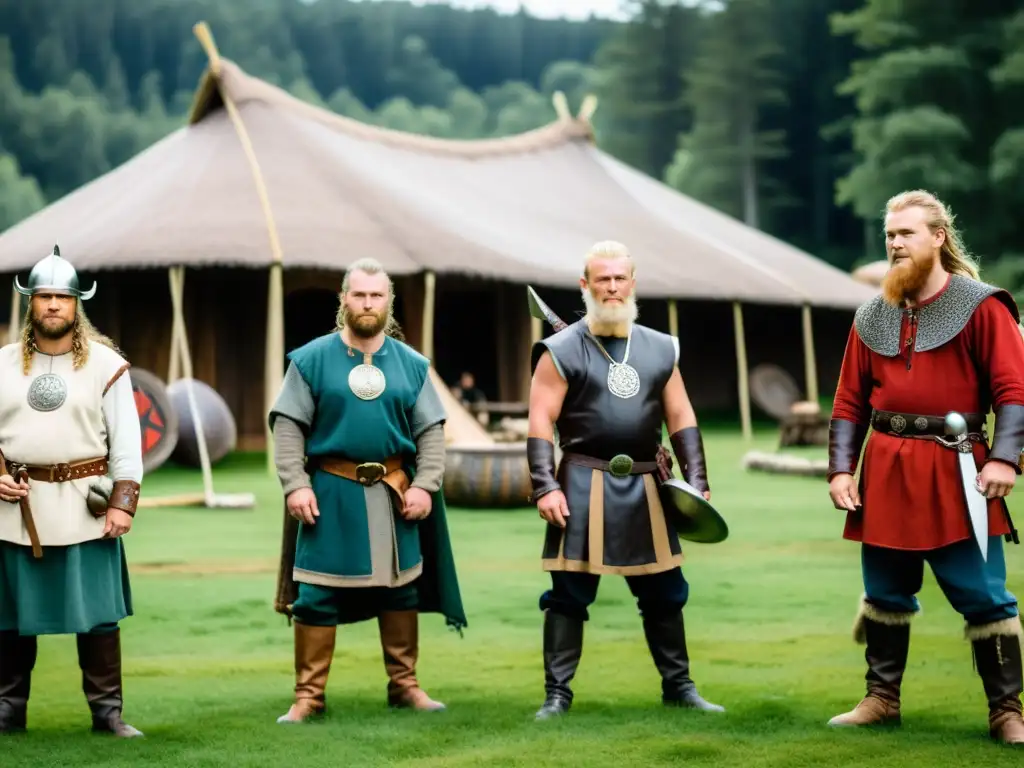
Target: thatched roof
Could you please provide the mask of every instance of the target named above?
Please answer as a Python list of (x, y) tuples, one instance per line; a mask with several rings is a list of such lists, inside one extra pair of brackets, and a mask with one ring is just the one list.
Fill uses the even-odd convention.
[(431, 270), (558, 287), (575, 288), (584, 252), (595, 240), (616, 239), (630, 246), (638, 266), (638, 294), (645, 296), (854, 307), (876, 293), (840, 270), (695, 201), (613, 159), (595, 145), (588, 120), (567, 115), (537, 130), (506, 138), (466, 141), (432, 138), (369, 126), (301, 101), (242, 70), (230, 60), (218, 59), (200, 82), (189, 123), (123, 164), (0, 234), (0, 272), (26, 270), (59, 242), (63, 254), (83, 271), (177, 265), (267, 267), (273, 260), (266, 220), (243, 142), (225, 106), (225, 97), (238, 108), (266, 187), (285, 266), (342, 269), (355, 258), (374, 255), (395, 275)]

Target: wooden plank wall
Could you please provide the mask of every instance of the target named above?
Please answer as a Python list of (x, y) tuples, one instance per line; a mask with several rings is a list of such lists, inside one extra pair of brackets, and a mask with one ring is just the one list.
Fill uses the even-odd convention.
[[(196, 378), (217, 389), (234, 415), (239, 433), (239, 448), (258, 450), (264, 446), (263, 368), (266, 321), (267, 272), (261, 270), (209, 269), (185, 272), (185, 313)], [(462, 369), (473, 369), (490, 397), (505, 400), (524, 400), (528, 397), (530, 330), (524, 286), (441, 276), (437, 281), (435, 336), (435, 367), (447, 383), (453, 383)], [(92, 321), (119, 344), (134, 365), (167, 379), (172, 311), (166, 270), (138, 270), (100, 273), (98, 295), (86, 306)], [(731, 307), (724, 302), (680, 302), (681, 371), (696, 409), (729, 411), (738, 408)], [(746, 306), (744, 311), (750, 367), (766, 361), (784, 367), (803, 390), (804, 380), (799, 308)], [(341, 274), (313, 271), (285, 272), (286, 312), (316, 312), (311, 326), (326, 332), (332, 326)], [(853, 314), (849, 311), (815, 310), (814, 324), (820, 391), (827, 396), (834, 388)], [(424, 280), (418, 275), (396, 278), (396, 314), (412, 347), (420, 348)], [(581, 308), (578, 292), (541, 290), (542, 297), (569, 323), (577, 319)], [(640, 322), (667, 332), (667, 311), (662, 301), (641, 301)], [(544, 335), (552, 331), (545, 322)]]

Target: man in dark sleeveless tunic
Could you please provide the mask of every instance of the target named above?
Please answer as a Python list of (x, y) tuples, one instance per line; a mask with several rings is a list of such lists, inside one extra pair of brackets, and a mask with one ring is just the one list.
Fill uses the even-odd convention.
[[(690, 591), (681, 569), (682, 555), (677, 533), (665, 515), (658, 495), (656, 458), (665, 423), (686, 480), (710, 499), (701, 436), (678, 367), (678, 339), (635, 323), (634, 266), (630, 253), (620, 243), (604, 242), (594, 245), (587, 257), (580, 288), (588, 311), (584, 318), (533, 346), (528, 448), (534, 499), (541, 517), (548, 522), (542, 563), (551, 574), (552, 586), (539, 600), (544, 616), (543, 644), (546, 700), (536, 716), (539, 720), (568, 712), (574, 697), (570, 686), (582, 653), (583, 629), (602, 574), (623, 575), (638, 603), (647, 643), (662, 680), (662, 697), (665, 704), (722, 712), (723, 708), (703, 700), (690, 677), (682, 612)], [(556, 427), (563, 456), (556, 472), (554, 438)]]

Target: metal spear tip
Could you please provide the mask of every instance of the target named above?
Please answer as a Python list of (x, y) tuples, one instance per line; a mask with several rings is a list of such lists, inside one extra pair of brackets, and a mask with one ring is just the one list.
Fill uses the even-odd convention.
[(968, 427), (965, 417), (957, 411), (950, 411), (945, 418), (945, 434), (955, 437), (964, 437), (967, 433)]

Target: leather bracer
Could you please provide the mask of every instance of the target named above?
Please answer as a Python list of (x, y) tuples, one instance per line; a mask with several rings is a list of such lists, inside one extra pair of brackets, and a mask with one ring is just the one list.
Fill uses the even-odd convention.
[(842, 419), (831, 419), (829, 433), (828, 460), (828, 480), (830, 481), (835, 475), (843, 473), (855, 474), (867, 429), (865, 425)]
[(995, 409), (995, 425), (992, 445), (988, 458), (1000, 460), (1015, 466), (1017, 474), (1021, 474), (1020, 463), (1022, 450), (1024, 450), (1024, 406), (1018, 405), (1004, 405)]
[(670, 441), (684, 478), (687, 483), (702, 493), (710, 490), (707, 478), (706, 462), (701, 432), (697, 426), (681, 429), (670, 436)]
[(554, 490), (560, 489), (560, 485), (555, 478), (554, 444), (549, 440), (533, 437), (527, 437), (527, 456), (530, 472), (533, 491), (531, 501), (535, 502), (544, 495)]
[(134, 517), (139, 499), (140, 485), (134, 481), (124, 480), (119, 480), (114, 482), (110, 495), (108, 506), (119, 509)]

